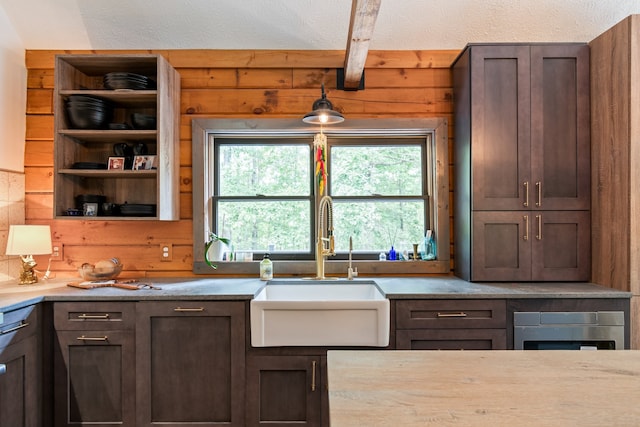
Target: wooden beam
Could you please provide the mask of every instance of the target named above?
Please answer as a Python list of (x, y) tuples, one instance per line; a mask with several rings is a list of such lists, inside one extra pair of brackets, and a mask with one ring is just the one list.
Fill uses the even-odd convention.
[(378, 13), (380, 8), (381, 0), (352, 0), (352, 6), (350, 22), (349, 34), (344, 65), (345, 73), (344, 85), (345, 89), (357, 89), (359, 85), (368, 53), (369, 45), (373, 32)]

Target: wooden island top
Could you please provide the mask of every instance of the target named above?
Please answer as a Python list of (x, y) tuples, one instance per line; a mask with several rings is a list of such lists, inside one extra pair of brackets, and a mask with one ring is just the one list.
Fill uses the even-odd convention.
[(330, 419), (330, 427), (422, 426), (457, 425), (466, 426), (640, 426), (640, 351), (629, 350), (611, 351), (576, 351), (564, 350), (542, 351), (354, 351), (329, 350), (327, 355)]

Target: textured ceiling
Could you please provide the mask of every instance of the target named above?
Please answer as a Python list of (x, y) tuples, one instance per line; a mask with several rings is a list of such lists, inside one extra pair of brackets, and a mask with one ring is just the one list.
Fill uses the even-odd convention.
[[(0, 12), (4, 11), (26, 49), (262, 49), (345, 50), (352, 0), (0, 0)], [(630, 14), (640, 13), (640, 0), (383, 0), (369, 49), (377, 50), (461, 49), (467, 42), (482, 42), (589, 41)]]

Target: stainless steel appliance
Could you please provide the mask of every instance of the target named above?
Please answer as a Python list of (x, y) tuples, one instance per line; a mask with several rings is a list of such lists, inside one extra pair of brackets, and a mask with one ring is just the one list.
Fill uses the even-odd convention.
[(624, 350), (624, 311), (598, 311), (594, 312), (514, 312), (514, 350), (558, 350), (562, 349), (589, 350)]

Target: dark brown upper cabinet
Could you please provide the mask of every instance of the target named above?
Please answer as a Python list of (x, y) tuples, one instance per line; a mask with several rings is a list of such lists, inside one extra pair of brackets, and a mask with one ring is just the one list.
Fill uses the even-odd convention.
[[(455, 228), (456, 274), (466, 280), (503, 281), (590, 280), (590, 242), (589, 236), (590, 182), (589, 52), (587, 44), (497, 44), (493, 45), (471, 45), (465, 48), (452, 66), (455, 103)], [(504, 214), (510, 218), (504, 223)]]

